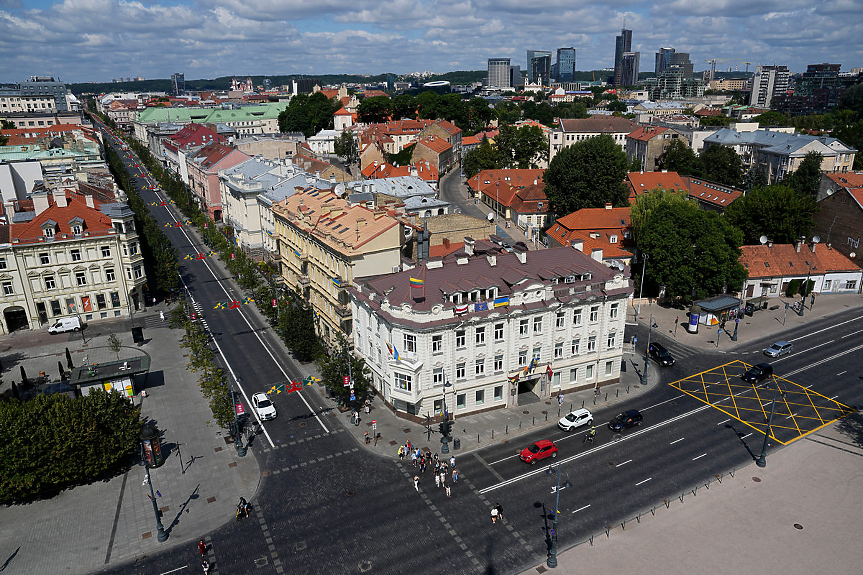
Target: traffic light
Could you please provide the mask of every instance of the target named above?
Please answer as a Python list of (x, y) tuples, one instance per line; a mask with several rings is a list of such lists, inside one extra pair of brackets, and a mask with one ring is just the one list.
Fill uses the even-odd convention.
[(442, 437), (447, 435), (447, 425), (444, 421), (439, 424), (439, 431)]

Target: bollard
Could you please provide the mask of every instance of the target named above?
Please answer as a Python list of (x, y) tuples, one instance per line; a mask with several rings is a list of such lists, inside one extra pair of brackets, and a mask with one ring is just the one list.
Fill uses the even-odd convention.
[(582, 409), (583, 409), (585, 404), (584, 399), (582, 402)]
[(523, 422), (519, 421), (519, 429), (523, 428), (522, 427), (522, 423)]
[(548, 413), (546, 412), (545, 417), (546, 422), (548, 419)]
[(533, 416), (532, 419), (532, 425), (536, 426), (535, 425), (535, 416)]
[(480, 436), (479, 433), (477, 439), (478, 443), (480, 443)]
[(596, 397), (594, 394), (593, 402), (594, 406), (596, 403)]
[(508, 434), (508, 423), (505, 428), (505, 434)]
[(606, 392), (605, 397), (606, 402), (608, 399), (608, 393)]
[(619, 389), (617, 389), (616, 392), (616, 398), (619, 397)]
[(559, 408), (558, 412), (558, 416), (560, 419), (560, 415), (561, 413), (560, 408)]
[(494, 431), (492, 428), (491, 433), (491, 437), (493, 440), (494, 436)]
[(630, 391), (630, 387), (628, 384), (627, 389), (627, 395)]

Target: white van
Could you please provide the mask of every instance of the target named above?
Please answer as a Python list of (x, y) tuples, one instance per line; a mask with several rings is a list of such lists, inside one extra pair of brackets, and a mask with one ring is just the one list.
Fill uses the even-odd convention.
[(51, 334), (65, 333), (66, 332), (73, 331), (78, 332), (81, 328), (81, 323), (78, 317), (60, 318), (55, 324), (48, 328), (48, 332)]

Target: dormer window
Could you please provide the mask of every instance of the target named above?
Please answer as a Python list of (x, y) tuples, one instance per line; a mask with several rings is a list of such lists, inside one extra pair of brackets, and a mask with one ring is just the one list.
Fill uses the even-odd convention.
[(54, 231), (53, 227), (47, 227), (43, 229), (44, 236), (49, 239), (54, 237)]
[(82, 228), (80, 224), (75, 224), (71, 226), (72, 233), (75, 235), (81, 235), (82, 231)]

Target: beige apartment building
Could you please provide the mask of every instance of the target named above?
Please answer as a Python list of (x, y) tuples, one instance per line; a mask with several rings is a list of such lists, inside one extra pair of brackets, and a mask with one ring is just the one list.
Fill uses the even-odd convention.
[(281, 283), (300, 292), (315, 310), (318, 333), (326, 343), (332, 343), (338, 330), (350, 341), (352, 332), (350, 298), (346, 288), (358, 277), (397, 273), (401, 268), (401, 249), (405, 239), (404, 224), (383, 209), (370, 209), (362, 205), (353, 205), (329, 190), (309, 190), (296, 193), (272, 207), (280, 268)]

